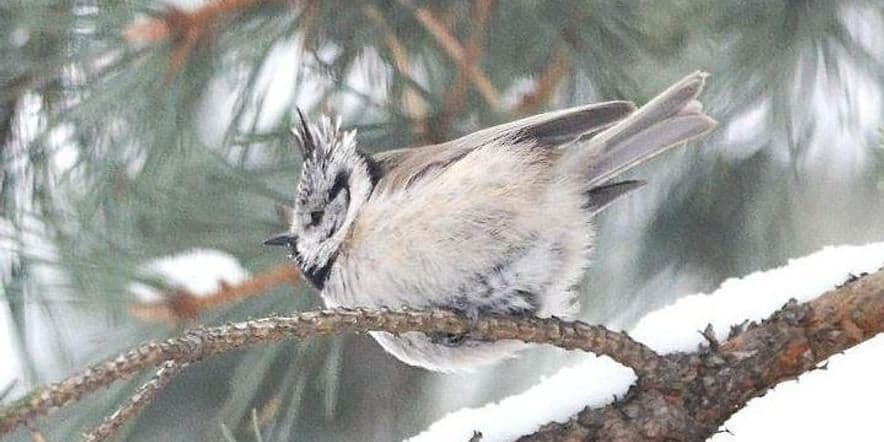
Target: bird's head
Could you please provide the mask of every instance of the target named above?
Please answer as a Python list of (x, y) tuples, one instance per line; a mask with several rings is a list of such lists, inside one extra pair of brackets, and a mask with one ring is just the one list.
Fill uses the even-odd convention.
[(325, 115), (321, 117), (318, 125), (310, 124), (299, 110), (299, 121), (292, 129), (292, 141), (300, 150), (303, 160), (302, 170), (294, 205), (290, 213), (291, 223), (289, 232), (268, 240), (265, 244), (289, 246), (293, 258), (309, 281), (318, 289), (322, 288), (352, 222), (361, 206), (369, 197), (377, 180), (376, 165), (370, 157), (356, 148), (356, 131), (341, 131), (340, 119), (333, 120)]

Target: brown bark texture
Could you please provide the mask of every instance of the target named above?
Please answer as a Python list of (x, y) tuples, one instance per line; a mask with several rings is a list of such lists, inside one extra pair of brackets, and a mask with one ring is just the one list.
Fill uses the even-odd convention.
[(779, 383), (818, 367), (822, 361), (884, 331), (884, 269), (874, 274), (855, 277), (839, 287), (808, 303), (790, 302), (766, 320), (734, 328), (726, 341), (720, 343), (707, 331), (708, 345), (692, 353), (677, 353), (661, 356), (622, 333), (613, 332), (602, 327), (552, 318), (518, 318), (497, 316), (468, 319), (446, 311), (331, 310), (260, 319), (208, 328), (198, 328), (166, 341), (147, 343), (112, 360), (98, 363), (60, 382), (44, 386), (0, 410), (0, 436), (21, 426), (32, 425), (37, 417), (81, 399), (92, 392), (145, 370), (173, 362), (182, 366), (222, 353), (291, 338), (384, 330), (395, 334), (409, 332), (465, 334), (478, 338), (543, 343), (567, 349), (578, 349), (608, 356), (635, 371), (639, 379), (622, 398), (603, 408), (587, 408), (566, 423), (550, 423), (522, 440), (539, 441), (612, 440), (702, 440), (717, 432), (723, 422), (752, 398), (760, 396)]
[(611, 441), (640, 440), (704, 440), (716, 433), (724, 422), (751, 399), (762, 395), (778, 384), (819, 367), (823, 361), (884, 331), (884, 269), (873, 274), (853, 277), (843, 285), (807, 303), (790, 302), (763, 322), (733, 328), (727, 340), (719, 343), (707, 332), (709, 345), (694, 353), (678, 353), (663, 356), (667, 363), (659, 364), (652, 374), (641, 377), (625, 396), (603, 408), (586, 408), (568, 422), (547, 424), (536, 433), (523, 437), (521, 441), (567, 441), (588, 440)]

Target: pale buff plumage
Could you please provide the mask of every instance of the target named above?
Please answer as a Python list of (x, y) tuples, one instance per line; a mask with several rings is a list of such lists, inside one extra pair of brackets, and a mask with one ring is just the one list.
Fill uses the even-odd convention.
[[(474, 315), (485, 312), (524, 315), (571, 317), (577, 308), (573, 290), (589, 260), (593, 234), (591, 217), (615, 198), (639, 186), (640, 182), (612, 183), (618, 174), (674, 146), (701, 135), (715, 126), (695, 98), (701, 91), (705, 74), (697, 72), (687, 77), (636, 112), (630, 102), (612, 102), (548, 113), (481, 131), (440, 145), (386, 152), (370, 159), (357, 153), (354, 140), (327, 119), (318, 127), (302, 126), (300, 138), (314, 138), (336, 147), (320, 146), (304, 152), (313, 169), (305, 168), (288, 243), (305, 274), (320, 288), (322, 298), (328, 306), (363, 307), (443, 307)], [(428, 337), (414, 332), (398, 338), (381, 332), (372, 335), (388, 351), (406, 363), (442, 371), (464, 370), (506, 358), (524, 345), (513, 342), (490, 343), (459, 337)], [(344, 197), (331, 190), (332, 175), (348, 177)]]

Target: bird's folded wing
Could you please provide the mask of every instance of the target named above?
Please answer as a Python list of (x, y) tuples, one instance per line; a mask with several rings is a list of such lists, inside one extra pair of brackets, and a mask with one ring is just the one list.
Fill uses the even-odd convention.
[[(511, 143), (524, 143), (547, 149), (567, 144), (581, 137), (588, 138), (610, 127), (630, 115), (635, 109), (634, 103), (622, 101), (613, 101), (576, 107), (537, 115), (481, 130), (457, 139), (439, 144), (414, 148), (398, 149), (375, 154), (373, 158), (379, 165), (384, 179), (399, 185), (409, 185), (422, 177), (427, 176), (428, 172), (441, 170), (462, 158), (470, 152), (482, 146), (491, 145), (505, 146)], [(507, 139), (506, 143), (499, 142)]]

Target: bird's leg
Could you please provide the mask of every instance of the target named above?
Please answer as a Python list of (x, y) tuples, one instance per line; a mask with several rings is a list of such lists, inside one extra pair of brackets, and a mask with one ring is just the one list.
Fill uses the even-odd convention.
[[(478, 319), (482, 309), (478, 305), (468, 302), (466, 297), (457, 297), (452, 304), (438, 306), (438, 308), (448, 310), (456, 314), (464, 316), (469, 320), (472, 328)], [(432, 343), (445, 346), (459, 346), (468, 340), (476, 340), (470, 337), (470, 332), (456, 334), (448, 333), (432, 333), (428, 335)]]

